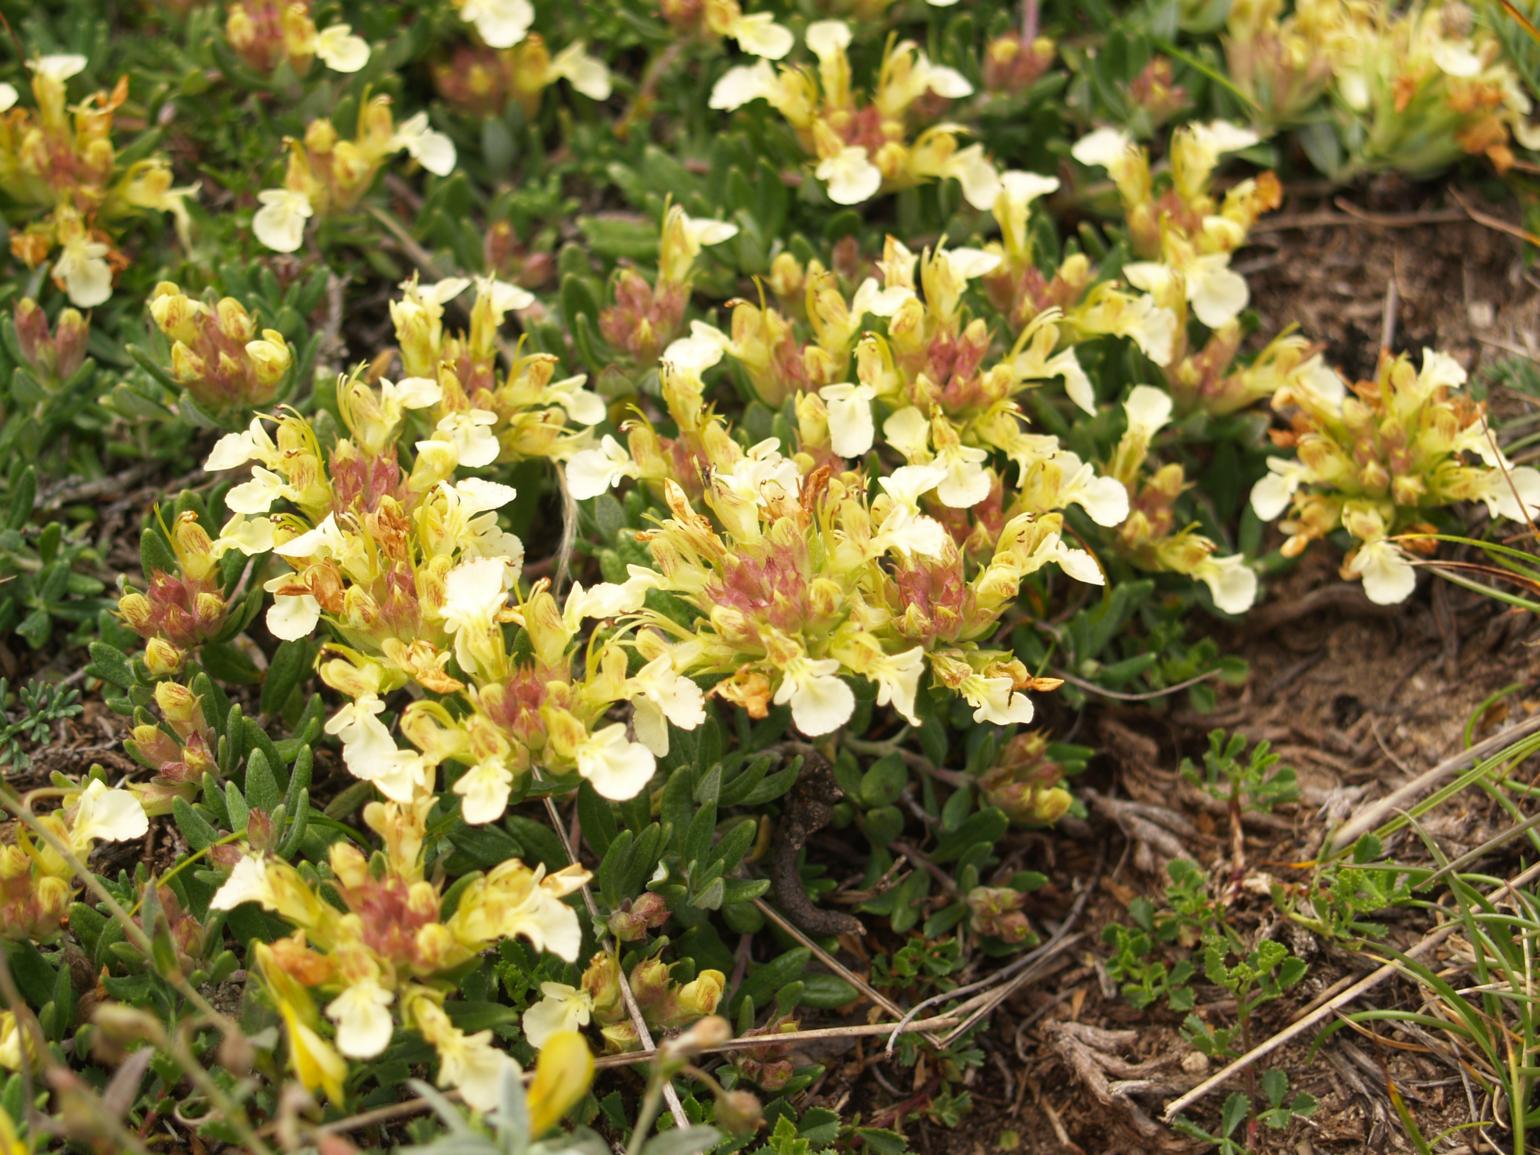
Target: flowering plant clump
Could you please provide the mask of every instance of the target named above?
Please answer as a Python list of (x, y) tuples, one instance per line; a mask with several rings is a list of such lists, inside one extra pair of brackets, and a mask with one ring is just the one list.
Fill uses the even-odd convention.
[(1454, 2), (1420, 4), (1406, 8), (1378, 0), (1348, 5), (1312, 0), (1299, 0), (1285, 16), (1283, 0), (1250, 0), (1230, 6), (1224, 43), (1230, 76), (1268, 122), (1278, 126), (1301, 124), (1320, 116), (1324, 123), (1304, 140), (1314, 160), (1329, 172), (1390, 168), (1421, 177), (1443, 170), (1465, 155), (1485, 155), (1500, 171), (1514, 163), (1513, 141), (1532, 149), (1540, 140), (1529, 120), (1532, 105), (1511, 63), (1502, 58), (1497, 41), (1466, 4)]
[(171, 215), (185, 242), (188, 225), (186, 198), (196, 192), (196, 186), (173, 187), (172, 169), (164, 157), (152, 155), (124, 163), (112, 139), (114, 116), (128, 98), (129, 80), (123, 76), (111, 92), (97, 92), (74, 107), (67, 106), (68, 82), (87, 68), (87, 58), (77, 54), (43, 55), (28, 63), (35, 108), (20, 107), (16, 86), (0, 82), (0, 171), (13, 256), (31, 269), (54, 257), (50, 276), (76, 307), (88, 308), (102, 304), (112, 295), (114, 277), (129, 261), (116, 243), (129, 219), (148, 213)]
[[(1250, 297), (1245, 280), (1230, 267), (1232, 254), (1244, 245), (1252, 224), (1280, 202), (1281, 188), (1272, 172), (1239, 181), (1220, 200), (1212, 192), (1213, 175), (1222, 155), (1257, 145), (1257, 133), (1222, 121), (1180, 127), (1171, 134), (1169, 179), (1156, 181), (1148, 152), (1119, 130), (1100, 129), (1075, 143), (1072, 154), (1083, 164), (1107, 169), (1119, 194), (1131, 247), (1140, 260), (1124, 265), (1121, 275), (1176, 317), (1173, 338), (1165, 356), (1155, 356), (1170, 394), (1183, 413), (1194, 410), (1221, 416), (1255, 405), (1313, 368), (1307, 340), (1297, 334), (1282, 334), (1270, 342), (1247, 364), (1236, 364), (1242, 341), (1241, 315)], [(1210, 331), (1201, 347), (1188, 339), (1190, 316)]]
[(277, 396), (293, 365), (292, 351), (281, 333), (271, 328), (259, 329), (248, 310), (234, 298), (224, 297), (212, 305), (190, 298), (175, 284), (164, 282), (156, 286), (148, 302), (152, 321), (170, 344), (170, 376), (203, 408), (214, 413), (238, 413), (271, 403)]
[(1144, 473), (1152, 440), (1171, 421), (1172, 403), (1170, 396), (1148, 385), (1135, 386), (1124, 405), (1126, 428), (1115, 449), (1108, 472), (1125, 486), (1132, 500), (1130, 514), (1118, 529), (1117, 548), (1138, 568), (1156, 572), (1180, 572), (1206, 584), (1218, 608), (1236, 615), (1250, 609), (1258, 594), (1258, 579), (1241, 555), (1217, 556), (1217, 544), (1190, 526), (1177, 526), (1175, 504), (1187, 484), (1183, 467), (1173, 462)]
[(877, 195), (934, 180), (958, 180), (968, 201), (979, 209), (991, 206), (999, 180), (994, 167), (979, 144), (962, 145), (959, 126), (945, 122), (921, 123), (913, 110), (928, 97), (948, 101), (971, 96), (974, 87), (955, 69), (933, 63), (915, 43), (905, 40), (886, 47), (874, 86), (865, 100), (857, 96), (848, 49), (854, 37), (850, 24), (830, 19), (808, 25), (804, 43), (817, 62), (816, 70), (771, 65), (766, 59), (732, 68), (715, 83), (710, 96), (711, 107), (729, 112), (759, 99), (767, 102), (792, 126), (804, 151), (817, 162), (813, 172), (835, 204), (857, 205)]
[[(1164, 758), (1213, 709), (1246, 710), (1246, 662), (1268, 630), (1236, 628), (1315, 538), (1332, 537), (1374, 602), (1407, 600), (1419, 558), (1468, 546), (1481, 512), (1531, 530), (1540, 474), (1450, 353), (1382, 354), (1374, 380), (1343, 384), (1353, 337), (1301, 324), (1255, 333), (1310, 204), (1264, 229), (1308, 160), (1331, 173), (1387, 168), (1420, 178), (1469, 154), (1524, 173), (1528, 99), (1505, 39), (1459, 6), (1190, 1), (1164, 7), (836, 3), (259, 0), (132, 5), (64, 0), (23, 14), (10, 84), (0, 80), (0, 196), (14, 261), (0, 331), (0, 615), (29, 646), (0, 646), (1, 1147), (29, 1149), (582, 1153), (904, 1150), (920, 1127), (957, 1127), (990, 1085), (989, 1012), (1030, 976), (1093, 948), (1094, 876), (1067, 846), (1123, 829), (1132, 851), (1105, 884), (1131, 896), (1155, 854), (1209, 854), (1215, 816), (1188, 824)], [(1249, 1031), (1215, 1024), (1297, 984), (1274, 941), (1223, 927), (1227, 911), (1294, 888), (1248, 867), (1248, 808), (1294, 800), (1239, 736), (1215, 746), (1202, 796), (1231, 820), (1222, 869), (1171, 864), (1172, 921), (1152, 907), (1108, 939), (1116, 982), (1194, 1013), (1183, 1028), (1205, 1057), (1230, 1060)], [(1271, 1071), (1202, 1126), (1289, 1123)], [(862, 1081), (876, 1064), (915, 1069), (891, 1100)], [(856, 1063), (824, 1064), (848, 1035), (883, 1039)], [(1160, 954), (1201, 941), (1216, 953), (1204, 969)], [(158, 247), (129, 226), (161, 215), (175, 224)], [(92, 96), (83, 73), (123, 78)]]
[[(85, 859), (100, 842), (131, 841), (144, 837), (149, 823), (143, 807), (129, 790), (108, 787), (101, 779), (93, 778), (83, 784), (71, 782), (57, 790), (65, 805), (37, 819), (35, 830), (17, 826), (0, 845), (0, 909), (4, 909), (3, 936), (11, 940), (49, 942), (57, 939), (66, 923), (68, 907), (78, 892), (78, 879), (68, 856)], [(18, 1062), (5, 1062), (5, 1047), (0, 1044), (0, 1063), (16, 1070)]]
[(288, 159), (282, 187), (261, 190), (256, 197), (260, 205), (252, 219), (252, 232), (265, 247), (280, 253), (293, 253), (301, 246), (309, 219), (353, 210), (372, 187), (387, 160), (403, 151), (429, 172), (445, 177), (455, 168), (456, 152), (448, 137), (430, 127), (427, 113), (420, 112), (397, 123), (388, 96), (374, 96), (359, 105), (354, 138), (342, 137), (329, 118), (311, 121), (301, 139), (287, 139)]
[(225, 24), (225, 33), (230, 46), (246, 66), (261, 74), (270, 74), (285, 64), (296, 76), (303, 77), (317, 59), (331, 71), (347, 74), (359, 71), (369, 62), (370, 50), (368, 42), (353, 33), (348, 23), (336, 23), (319, 29), (312, 16), (308, 0), (238, 0), (228, 7)]
[[(466, 1034), (444, 1016), (441, 977), (472, 963), (490, 944), (519, 935), (569, 961), (576, 959), (581, 936), (576, 913), (560, 900), (589, 878), (576, 866), (548, 875), (512, 859), (463, 887), (452, 915), (444, 913), (441, 889), (423, 877), (422, 851), (431, 796), (405, 805), (390, 801), (370, 803), (364, 819), (385, 843), (385, 869), (377, 869), (350, 843), (333, 843), (329, 859), (330, 887), (342, 909), (325, 899), (292, 866), (259, 853), (240, 857), (210, 905), (218, 911), (254, 901), (296, 928), (292, 937), (256, 945), (254, 957), (288, 1031), (291, 1063), (302, 1083), (341, 1103), (347, 1059), (373, 1059), (390, 1044), (397, 1018), (414, 1026), (439, 1054), (441, 1085), (455, 1086), (472, 1106), (489, 1111), (497, 1104), (502, 1069), (514, 1061), (490, 1043), (490, 1033)], [(335, 1048), (316, 1032), (315, 994), (325, 992), (324, 1014), (335, 1026)]]
[(1251, 508), (1266, 521), (1284, 516), (1285, 555), (1298, 555), (1313, 541), (1344, 529), (1352, 545), (1342, 568), (1343, 577), (1360, 580), (1369, 599), (1382, 605), (1404, 601), (1415, 588), (1412, 554), (1429, 550), (1430, 541), (1396, 540), (1398, 534), (1432, 531), (1431, 512), (1461, 502), (1480, 502), (1492, 517), (1528, 522), (1540, 508), (1540, 470), (1512, 464), (1498, 447), (1481, 405), (1460, 392), (1467, 374), (1453, 359), (1425, 348), (1419, 370), (1404, 356), (1382, 355), (1375, 379), (1345, 387), (1339, 377), (1324, 369), (1275, 396), (1274, 403), (1289, 419), (1290, 429), (1275, 433), (1275, 443), (1295, 455), (1268, 458), (1269, 473), (1251, 489)]

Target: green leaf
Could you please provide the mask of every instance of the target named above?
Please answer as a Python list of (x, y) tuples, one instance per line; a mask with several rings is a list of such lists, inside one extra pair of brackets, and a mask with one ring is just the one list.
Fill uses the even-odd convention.
[(593, 251), (600, 256), (645, 261), (657, 260), (660, 230), (651, 222), (612, 216), (605, 217), (587, 216), (578, 218), (577, 225)]
[(204, 818), (183, 798), (179, 796), (173, 799), (172, 815), (177, 827), (193, 851), (204, 851), (221, 837), (221, 832), (213, 826)]
[(590, 783), (585, 780), (579, 784), (576, 804), (583, 838), (601, 859), (607, 852), (617, 834), (617, 827), (614, 808), (593, 787)]
[(654, 1135), (642, 1148), (642, 1155), (699, 1155), (715, 1146), (721, 1137), (720, 1132), (711, 1126), (696, 1125), (682, 1128), (676, 1128)]
[(145, 581), (149, 582), (155, 573), (164, 573), (174, 575), (180, 574), (180, 566), (165, 536), (156, 525), (145, 526), (141, 533), (140, 546), (141, 565)]
[(860, 997), (860, 993), (852, 984), (836, 975), (824, 974), (812, 974), (804, 977), (800, 1004), (814, 1009), (834, 1009), (852, 1002)]
[(4, 527), (13, 530), (21, 530), (31, 519), (35, 503), (37, 486), (36, 470), (31, 465), (22, 471), (13, 489)]
[(908, 770), (902, 759), (896, 754), (889, 754), (875, 761), (861, 777), (859, 793), (861, 803), (867, 807), (889, 806), (897, 801), (908, 784), (909, 779)]
[(269, 664), (261, 695), (261, 711), (267, 715), (277, 712), (310, 673), (314, 662), (314, 653), (308, 639), (298, 639), (281, 642)]
[(735, 995), (735, 999), (752, 998), (756, 1005), (767, 1006), (772, 1003), (782, 987), (802, 977), (812, 956), (808, 949), (799, 947), (787, 951), (768, 963), (750, 968), (748, 973)]
[(244, 831), (248, 825), (250, 809), (244, 796), (233, 781), (226, 781), (225, 786), (225, 804), (232, 832)]
[(270, 815), (280, 805), (282, 798), (267, 755), (260, 749), (254, 749), (248, 757), (244, 782), (244, 800), (251, 808), (260, 810)]

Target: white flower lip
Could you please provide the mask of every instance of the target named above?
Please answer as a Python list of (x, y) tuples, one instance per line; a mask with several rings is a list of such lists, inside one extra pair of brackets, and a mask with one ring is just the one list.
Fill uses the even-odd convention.
[(297, 251), (302, 244), (306, 223), (315, 211), (305, 194), (286, 189), (267, 189), (258, 193), (259, 208), (252, 220), (253, 233), (262, 244), (275, 252), (290, 253)]

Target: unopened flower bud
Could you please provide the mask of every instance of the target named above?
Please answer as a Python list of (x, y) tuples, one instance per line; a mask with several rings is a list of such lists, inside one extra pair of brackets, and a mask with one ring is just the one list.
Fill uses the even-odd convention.
[(149, 302), (149, 308), (152, 320), (169, 340), (190, 343), (197, 339), (198, 332), (194, 321), (203, 307), (185, 295), (179, 286), (171, 282), (160, 282), (154, 290)]
[(158, 678), (170, 677), (181, 669), (185, 656), (183, 652), (171, 643), (162, 638), (150, 638), (146, 645), (144, 661), (151, 674)]
[(620, 971), (614, 957), (607, 953), (601, 952), (594, 955), (581, 978), (581, 987), (593, 1000), (593, 1016), (601, 1022), (612, 1021), (617, 1017), (624, 1014), (623, 995), (620, 985)]
[(624, 942), (634, 942), (644, 938), (648, 930), (657, 928), (667, 922), (670, 914), (667, 902), (659, 895), (652, 892), (645, 892), (633, 901), (628, 901), (610, 915), (607, 926), (618, 940)]
[(735, 1135), (751, 1134), (759, 1129), (764, 1122), (763, 1107), (758, 1097), (751, 1092), (739, 1089), (725, 1092), (717, 1098), (714, 1112), (716, 1122), (726, 1131)]
[(992, 92), (1021, 92), (1031, 86), (1051, 66), (1055, 52), (1054, 42), (1046, 37), (1003, 36), (990, 41), (985, 50), (983, 70), (985, 87)]
[(719, 1046), (731, 1039), (732, 1031), (729, 1022), (720, 1016), (711, 1015), (701, 1019), (681, 1034), (665, 1042), (660, 1049), (665, 1059), (682, 1059)]
[(150, 620), (152, 609), (149, 599), (143, 594), (136, 591), (131, 591), (120, 598), (117, 609), (128, 626), (137, 631), (145, 628)]
[(119, 1049), (127, 1049), (136, 1043), (146, 1042), (157, 1046), (163, 1044), (165, 1039), (164, 1029), (157, 1017), (143, 1010), (118, 1002), (103, 1002), (96, 1007), (91, 1019), (97, 1028), (97, 1041)]
[(1022, 893), (1010, 887), (980, 887), (972, 888), (965, 900), (971, 912), (970, 927), (975, 933), (998, 938), (1010, 943), (1021, 943), (1032, 935), (1030, 924), (1020, 909), (1024, 899)]
[(36, 880), (34, 891), (40, 922), (54, 927), (63, 919), (71, 899), (70, 885), (65, 879), (52, 876), (48, 876)]
[(269, 329), (263, 331), (261, 339), (248, 342), (245, 347), (245, 351), (252, 365), (256, 380), (266, 387), (276, 386), (288, 372), (292, 364), (292, 356), (286, 342), (277, 330)]
[(725, 988), (725, 975), (720, 971), (709, 969), (701, 972), (695, 979), (679, 988), (675, 997), (676, 1015), (691, 1018), (704, 1015), (710, 1015), (717, 1009)]
[(249, 811), (246, 828), (246, 841), (253, 851), (259, 854), (273, 847), (275, 830), (271, 816), (264, 810), (255, 808)]
[(32, 298), (23, 298), (15, 306), (13, 317), (19, 347), (22, 356), (32, 368), (51, 372), (52, 366), (52, 350), (46, 314)]
[(208, 374), (208, 367), (205, 361), (186, 344), (177, 341), (171, 348), (171, 374), (174, 380), (185, 387), (190, 388), (200, 383)]
[(656, 957), (639, 962), (633, 969), (629, 977), (632, 992), (645, 1017), (652, 1021), (660, 1021), (671, 1016), (674, 999), (668, 964)]
[(255, 327), (249, 313), (241, 303), (230, 297), (223, 297), (214, 305), (214, 313), (219, 331), (222, 335), (233, 343), (244, 344), (255, 336)]
[(89, 334), (89, 323), (81, 313), (73, 308), (66, 308), (61, 312), (55, 329), (54, 348), (56, 361), (55, 372), (59, 381), (67, 381), (79, 370), (85, 359)]

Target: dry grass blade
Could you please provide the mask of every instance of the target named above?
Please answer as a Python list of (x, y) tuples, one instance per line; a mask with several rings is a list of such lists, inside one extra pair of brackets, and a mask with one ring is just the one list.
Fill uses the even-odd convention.
[(1540, 247), (1540, 237), (1526, 229), (1474, 208), (1465, 201), (1456, 189), (1451, 188), (1449, 192), (1451, 196), (1471, 220), (1487, 228), (1524, 241), (1529, 244)]
[(1533, 38), (1540, 42), (1540, 29), (1510, 0), (1499, 0), (1506, 13), (1513, 19)]
[[(1066, 916), (1047, 941), (995, 973), (975, 982), (928, 998), (915, 1006), (898, 1024), (901, 1029), (924, 1008), (967, 995), (975, 996), (949, 1012), (954, 1015), (968, 1015), (962, 1025), (952, 1031), (941, 1043), (948, 1046), (984, 1014), (991, 1010), (1027, 981), (1041, 973), (1043, 966), (1083, 936), (1069, 934), (1083, 914), (1090, 897), (1097, 887), (1105, 861), (1105, 854), (1099, 856), (1091, 878), (1083, 888)], [(884, 1049), (891, 1054), (897, 1038), (904, 1031), (895, 1028)]]
[[(861, 976), (847, 967), (762, 899), (756, 898), (753, 904), (762, 914), (814, 955), (824, 966), (859, 990), (869, 1001), (903, 1020), (907, 1019), (908, 1015), (903, 1008), (877, 990)], [(938, 1047), (943, 1045), (938, 1037), (927, 1034), (927, 1041)]]
[(1384, 797), (1369, 805), (1327, 836), (1321, 852), (1323, 857), (1351, 845), (1359, 838), (1392, 817), (1409, 809), (1412, 802), (1427, 792), (1444, 779), (1462, 772), (1519, 740), (1540, 731), (1540, 714), (1512, 724), (1474, 745), (1447, 758), (1419, 776), (1403, 784)]
[(968, 1012), (967, 1017), (944, 1038), (943, 1045), (950, 1046), (986, 1015), (1028, 981), (1045, 972), (1049, 963), (1082, 939), (1084, 935), (1074, 934), (1048, 944), (1043, 954), (1032, 960), (1032, 965), (1011, 976), (1010, 980), (979, 996), (957, 1009), (954, 1013)]

